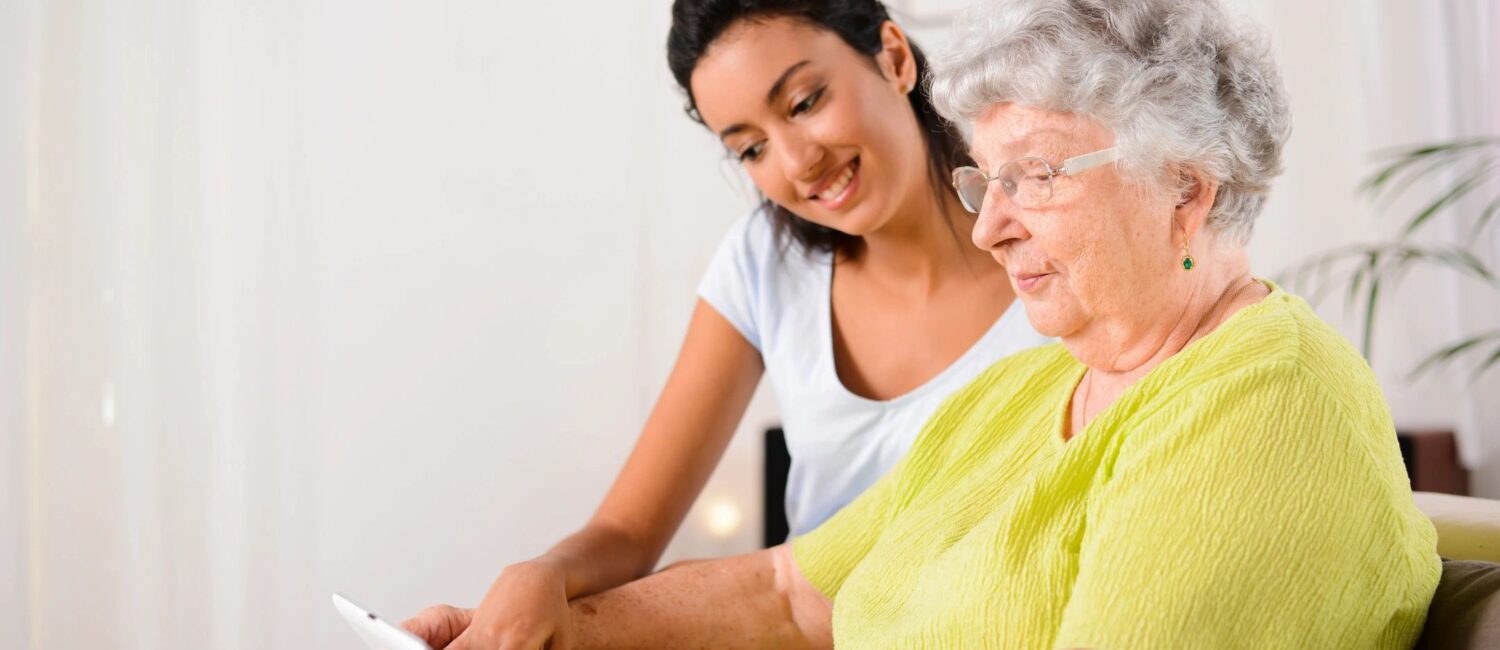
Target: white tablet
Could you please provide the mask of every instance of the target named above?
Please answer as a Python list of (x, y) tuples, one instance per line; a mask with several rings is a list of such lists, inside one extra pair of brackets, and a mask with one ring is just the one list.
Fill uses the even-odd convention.
[(336, 592), (332, 597), (332, 602), (338, 611), (354, 629), (359, 637), (373, 650), (432, 650), (429, 646), (420, 638), (364, 609)]

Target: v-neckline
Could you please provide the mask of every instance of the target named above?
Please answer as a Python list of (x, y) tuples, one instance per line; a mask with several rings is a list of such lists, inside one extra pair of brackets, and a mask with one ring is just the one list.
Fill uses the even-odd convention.
[(1015, 298), (980, 337), (974, 340), (966, 350), (941, 370), (912, 389), (888, 399), (877, 399), (860, 395), (849, 388), (839, 376), (834, 341), (832, 286), (835, 265), (833, 256), (829, 255), (821, 275), (823, 280), (820, 320), (819, 324), (823, 333), (821, 346), (823, 371), (828, 373), (841, 394), (847, 398), (861, 403), (889, 408), (921, 396), (940, 384), (950, 375), (955, 373), (983, 348), (988, 348), (987, 343), (1001, 332), (1009, 321), (1019, 317), (1024, 318), (1024, 309), (1019, 298)]
[(1273, 283), (1256, 278), (1271, 291), (1266, 296), (1237, 310), (1210, 332), (1186, 345), (1183, 349), (1163, 360), (1148, 372), (1131, 384), (1108, 406), (1092, 419), (1073, 436), (1065, 437), (1070, 422), (1073, 397), (1089, 369), (1086, 365), (1079, 361), (1064, 347), (1069, 363), (1074, 365), (1074, 378), (1066, 384), (1068, 390), (1064, 395), (1061, 408), (1054, 418), (1054, 424), (1049, 436), (1056, 448), (1063, 449), (1084, 438), (1106, 417), (1114, 417), (1118, 409), (1146, 385), (1154, 381), (1164, 371), (1173, 367), (1190, 352), (1205, 342), (1214, 339), (1248, 314), (1257, 313), (1271, 303), (1271, 299), (1277, 296), (1281, 289)]

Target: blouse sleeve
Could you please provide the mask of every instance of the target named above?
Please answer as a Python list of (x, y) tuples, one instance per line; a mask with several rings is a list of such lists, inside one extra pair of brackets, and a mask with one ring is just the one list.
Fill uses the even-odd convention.
[(994, 415), (986, 400), (996, 394), (1009, 394), (1009, 389), (993, 387), (996, 379), (1021, 375), (1007, 371), (1013, 358), (993, 365), (965, 387), (948, 396), (924, 425), (907, 454), (891, 470), (857, 498), (815, 529), (791, 542), (794, 556), (803, 575), (828, 599), (835, 600), (846, 579), (865, 558), (895, 518), (927, 488), (940, 485), (947, 477), (944, 471), (956, 464), (951, 455), (964, 452), (964, 433), (983, 430), (985, 421)]
[(761, 297), (767, 270), (766, 265), (773, 262), (768, 256), (774, 252), (775, 239), (767, 216), (760, 210), (755, 210), (738, 220), (727, 232), (698, 287), (698, 295), (735, 327), (751, 345), (764, 354), (759, 324), (763, 318)]
[(867, 555), (885, 529), (895, 510), (895, 501), (904, 470), (912, 462), (909, 455), (857, 498), (815, 529), (793, 540), (792, 548), (799, 570), (829, 601), (835, 600), (845, 580)]

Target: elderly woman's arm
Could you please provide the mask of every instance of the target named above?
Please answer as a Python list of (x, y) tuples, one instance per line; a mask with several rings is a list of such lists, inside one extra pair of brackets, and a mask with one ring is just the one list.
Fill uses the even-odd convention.
[(831, 648), (831, 604), (800, 573), (787, 544), (770, 549), (720, 560), (697, 562), (666, 570), (600, 594), (573, 601), (571, 607), (578, 648), (612, 647), (691, 648)]
[[(679, 565), (608, 591), (572, 601), (570, 629), (555, 631), (551, 647), (583, 650), (594, 648), (832, 648), (831, 604), (799, 571), (789, 544), (734, 557)], [(509, 646), (501, 639), (472, 634), (456, 639), (468, 626), (473, 611), (438, 605), (403, 624), (438, 650), (491, 650)]]

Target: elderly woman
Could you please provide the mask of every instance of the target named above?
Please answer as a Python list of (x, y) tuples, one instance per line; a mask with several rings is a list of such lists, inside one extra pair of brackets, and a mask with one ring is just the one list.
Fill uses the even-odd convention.
[[(947, 57), (937, 62), (933, 93), (940, 109), (967, 129), (976, 168), (956, 169), (953, 181), (965, 205), (980, 215), (972, 239), (1004, 266), (1036, 329), (1062, 342), (1004, 359), (944, 403), (899, 466), (833, 519), (784, 548), (670, 570), (575, 603), (565, 639), (583, 646), (824, 647), (831, 637), (842, 647), (1212, 648), (1225, 647), (1404, 648), (1415, 642), (1440, 573), (1433, 527), (1413, 506), (1388, 411), (1369, 367), (1304, 301), (1252, 275), (1244, 247), (1279, 165), (1290, 112), (1264, 41), (1211, 0), (1002, 0), (970, 14)], [(443, 610), (417, 620), (438, 646), (467, 620), (463, 610)]]

